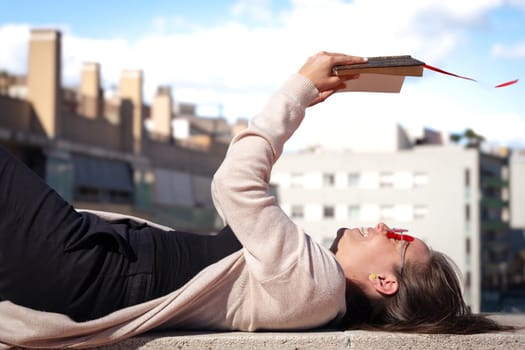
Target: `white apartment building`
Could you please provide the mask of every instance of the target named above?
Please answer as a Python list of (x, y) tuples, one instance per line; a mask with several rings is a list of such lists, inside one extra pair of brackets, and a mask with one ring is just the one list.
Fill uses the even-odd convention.
[(510, 187), (511, 191), (510, 195), (511, 199), (510, 200), (511, 204), (510, 208), (511, 214), (511, 225), (515, 228), (525, 228), (525, 150), (521, 150), (513, 153), (510, 158)]
[[(328, 247), (334, 238), (339, 227), (373, 226), (382, 221), (392, 227), (405, 228), (412, 234), (424, 240), (432, 249), (444, 252), (454, 260), (463, 274), (465, 297), (473, 311), (479, 311), (482, 299), (481, 290), (483, 276), (481, 248), (485, 240), (482, 233), (486, 228), (497, 231), (499, 227), (484, 227), (488, 210), (484, 206), (482, 178), (494, 177), (483, 169), (484, 157), (478, 149), (454, 145), (433, 144), (410, 147), (409, 136), (396, 126), (394, 137), (387, 138), (390, 143), (382, 150), (376, 150), (372, 152), (363, 151), (363, 139), (359, 143), (360, 151), (318, 151), (284, 154), (274, 167), (271, 181), (277, 188), (276, 195), (280, 204), (290, 217), (317, 241)], [(492, 205), (500, 215), (504, 208), (494, 198)]]

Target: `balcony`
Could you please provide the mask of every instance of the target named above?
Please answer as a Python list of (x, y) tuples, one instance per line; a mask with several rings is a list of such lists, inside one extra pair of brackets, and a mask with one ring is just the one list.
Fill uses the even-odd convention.
[(509, 228), (507, 223), (504, 222), (500, 220), (483, 220), (481, 223), (481, 229), (482, 231), (486, 231), (490, 230), (493, 231), (506, 230)]
[(482, 207), (484, 207), (494, 209), (500, 209), (504, 208), (508, 206), (508, 202), (503, 200), (499, 198), (491, 197), (483, 197), (480, 203)]
[(500, 177), (494, 176), (487, 176), (481, 178), (481, 187), (484, 188), (490, 187), (491, 188), (497, 188), (502, 189), (500, 188), (508, 187), (508, 181), (504, 180)]

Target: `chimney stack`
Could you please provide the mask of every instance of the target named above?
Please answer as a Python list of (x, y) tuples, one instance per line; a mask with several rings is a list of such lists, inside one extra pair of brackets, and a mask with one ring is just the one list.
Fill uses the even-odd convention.
[(163, 139), (172, 139), (172, 127), (173, 105), (171, 90), (170, 86), (160, 86), (158, 89), (153, 101), (152, 108), (152, 113), (153, 129), (154, 133)]
[(99, 63), (93, 62), (88, 62), (83, 64), (80, 92), (80, 114), (90, 118), (94, 119), (102, 115), (102, 94), (100, 74), (100, 67)]
[(129, 122), (130, 126), (123, 125), (123, 130), (129, 130), (132, 146), (133, 153), (140, 154), (142, 151), (143, 129), (143, 108), (142, 85), (142, 70), (126, 70), (121, 73), (119, 88), (119, 96), (122, 110), (130, 112), (130, 121), (120, 119), (125, 124)]
[(60, 70), (61, 66), (60, 62), (61, 56), (61, 35), (59, 31), (50, 29), (32, 29), (30, 37), (27, 84), (28, 92), (27, 99), (31, 102), (38, 120), (42, 129), (49, 138), (55, 138), (60, 135), (61, 119), (61, 74)]

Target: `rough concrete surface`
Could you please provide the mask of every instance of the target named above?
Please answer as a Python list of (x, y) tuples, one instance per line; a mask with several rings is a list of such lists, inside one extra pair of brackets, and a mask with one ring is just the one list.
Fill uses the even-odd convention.
[(108, 346), (97, 348), (107, 350), (133, 349), (148, 350), (173, 350), (200, 349), (212, 350), (235, 349), (243, 350), (248, 349), (305, 350), (335, 350), (343, 349), (347, 350), (382, 349), (453, 349), (457, 350), (470, 349), (477, 349), (525, 350), (525, 314), (520, 315), (499, 315), (492, 317), (503, 323), (519, 327), (516, 331), (510, 332), (491, 333), (472, 335), (449, 335), (445, 334), (433, 335), (361, 331), (357, 330), (349, 331), (281, 332), (258, 332), (254, 333), (232, 332), (180, 332), (158, 333), (152, 332)]

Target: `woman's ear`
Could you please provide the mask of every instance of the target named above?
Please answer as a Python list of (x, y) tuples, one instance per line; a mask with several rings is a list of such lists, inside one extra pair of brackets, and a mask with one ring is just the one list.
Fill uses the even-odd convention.
[(398, 292), (399, 285), (397, 279), (395, 275), (390, 273), (388, 274), (376, 274), (374, 273), (369, 275), (369, 281), (375, 290), (381, 294), (386, 295), (392, 295)]

